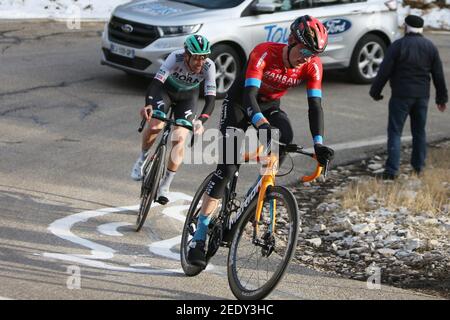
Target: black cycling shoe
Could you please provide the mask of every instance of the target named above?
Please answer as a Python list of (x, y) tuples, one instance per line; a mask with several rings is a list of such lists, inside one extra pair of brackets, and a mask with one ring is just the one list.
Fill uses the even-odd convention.
[(206, 268), (207, 263), (206, 262), (206, 260), (205, 241), (197, 240), (199, 241), (192, 241), (190, 245), (189, 244), (190, 248), (188, 252), (187, 259), (189, 263), (195, 266)]
[(169, 199), (167, 197), (163, 196), (159, 196), (157, 200), (155, 201), (158, 203), (162, 205), (166, 205), (169, 201)]

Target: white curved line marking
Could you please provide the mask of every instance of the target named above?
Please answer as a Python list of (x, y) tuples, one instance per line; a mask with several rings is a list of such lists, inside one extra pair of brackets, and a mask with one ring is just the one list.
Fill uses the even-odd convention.
[(98, 232), (99, 232), (104, 235), (111, 236), (116, 236), (121, 237), (124, 235), (116, 230), (118, 229), (118, 228), (126, 226), (130, 226), (134, 224), (123, 222), (115, 222), (113, 223), (109, 223), (101, 225), (97, 227)]
[(165, 240), (156, 242), (149, 245), (149, 250), (154, 254), (170, 259), (178, 261), (180, 261), (180, 254), (171, 251), (171, 248), (181, 243), (181, 235), (179, 236)]
[[(105, 260), (112, 259), (116, 251), (110, 248), (77, 236), (69, 230), (77, 223), (85, 222), (89, 219), (123, 211), (137, 211), (140, 205), (133, 205), (135, 206), (112, 208), (105, 208), (97, 210), (87, 211), (72, 215), (55, 221), (47, 229), (56, 236), (63, 239), (91, 249), (91, 255), (66, 254), (54, 253), (44, 253), (43, 256), (49, 258), (61, 260), (97, 268), (115, 271), (121, 271), (152, 274), (183, 273), (181, 268), (175, 269), (137, 268), (123, 267), (111, 265), (97, 260)], [(192, 200), (192, 197), (182, 193), (171, 193), (171, 201), (184, 200)], [(151, 207), (159, 206), (159, 204), (155, 204)]]
[[(149, 245), (149, 249), (152, 253), (166, 258), (175, 260), (180, 261), (180, 253), (175, 253), (170, 249), (176, 245), (180, 246), (181, 242), (182, 235), (176, 237), (169, 239), (153, 243)], [(184, 224), (186, 216), (180, 213), (185, 210), (189, 210), (190, 205), (181, 205), (179, 206), (174, 206), (166, 208), (161, 213), (166, 216), (174, 219), (183, 223)], [(207, 266), (206, 271), (211, 271), (215, 269), (215, 266), (210, 263)], [(192, 201), (191, 197), (188, 201)]]

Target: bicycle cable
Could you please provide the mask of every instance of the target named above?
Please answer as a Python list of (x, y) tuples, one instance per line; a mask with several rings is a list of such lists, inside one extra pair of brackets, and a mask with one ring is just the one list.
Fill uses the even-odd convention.
[(287, 173), (283, 174), (276, 174), (276, 177), (283, 177), (288, 175), (293, 171), (294, 167), (294, 162), (292, 157), (289, 152), (288, 154), (287, 152), (287, 156), (290, 158), (291, 162), (291, 167), (289, 171)]

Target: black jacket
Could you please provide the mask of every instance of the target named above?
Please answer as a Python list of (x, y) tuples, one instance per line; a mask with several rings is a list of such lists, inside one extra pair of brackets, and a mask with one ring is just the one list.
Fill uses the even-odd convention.
[(370, 94), (373, 98), (379, 96), (385, 84), (389, 79), (392, 90), (392, 96), (398, 98), (428, 98), (430, 95), (430, 72), (436, 89), (436, 104), (444, 104), (448, 102), (448, 97), (441, 60), (437, 49), (431, 41), (425, 38), (421, 34), (407, 33), (404, 37), (394, 42), (388, 49), (375, 79), (370, 90)]

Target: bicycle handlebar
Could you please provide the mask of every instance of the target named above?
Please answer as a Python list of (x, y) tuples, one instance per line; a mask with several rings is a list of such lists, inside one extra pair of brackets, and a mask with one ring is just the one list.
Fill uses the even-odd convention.
[[(193, 131), (193, 127), (177, 123), (175, 120), (170, 119), (166, 118), (166, 119), (152, 116), (152, 118), (168, 123), (185, 128), (191, 131)], [(138, 132), (141, 133), (144, 127), (146, 122), (147, 122), (146, 118), (142, 118), (140, 125), (138, 129)]]
[[(322, 173), (326, 177), (328, 170), (329, 161), (325, 164), (327, 165), (323, 166), (318, 162), (314, 172), (310, 175), (306, 175), (300, 178), (301, 182), (310, 182), (318, 178)], [(312, 153), (304, 151), (302, 146), (299, 146), (295, 144), (288, 144), (278, 143), (285, 147), (287, 153), (297, 153), (305, 155), (317, 160), (316, 155)], [(247, 161), (255, 159), (259, 160), (259, 157), (263, 150), (263, 146), (261, 144), (254, 153), (244, 153), (244, 161), (249, 162)]]

